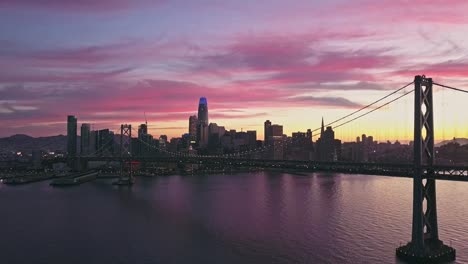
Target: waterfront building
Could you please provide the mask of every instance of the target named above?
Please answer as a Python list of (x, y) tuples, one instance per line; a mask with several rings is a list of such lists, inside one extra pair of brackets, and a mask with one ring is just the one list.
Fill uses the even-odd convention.
[(81, 126), (81, 130), (80, 137), (81, 135), (80, 143), (80, 147), (81, 155), (86, 155), (90, 154), (90, 143), (91, 137), (90, 139), (91, 131), (91, 125), (87, 123), (83, 123)]
[(69, 115), (67, 118), (67, 147), (68, 157), (76, 157), (77, 155), (77, 119), (74, 115)]

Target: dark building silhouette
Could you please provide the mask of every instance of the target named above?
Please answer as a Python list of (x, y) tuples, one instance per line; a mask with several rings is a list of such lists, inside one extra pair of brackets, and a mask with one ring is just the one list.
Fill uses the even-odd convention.
[(199, 101), (198, 113), (197, 132), (197, 142), (199, 146), (199, 147), (203, 147), (207, 146), (209, 133), (208, 128), (208, 107), (207, 100), (205, 97), (201, 97)]
[(168, 141), (167, 135), (160, 135), (158, 142), (159, 144), (159, 150), (157, 151), (163, 151), (167, 149)]
[(98, 131), (92, 131), (90, 132), (89, 149), (90, 153), (87, 154), (94, 154), (96, 152), (98, 144)]
[(80, 135), (81, 137), (80, 144), (81, 142), (80, 147), (81, 155), (87, 155), (91, 153), (90, 147), (91, 143), (91, 125), (86, 123), (85, 123), (81, 125), (81, 131)]
[(148, 129), (147, 124), (141, 124), (138, 128), (138, 138), (141, 139), (143, 135), (147, 135), (148, 133)]
[(271, 136), (271, 131), (270, 126), (271, 128), (271, 124), (270, 120), (266, 120), (264, 123), (264, 144), (267, 144), (269, 136), (270, 138)]
[(264, 146), (271, 146), (267, 152), (268, 158), (273, 159), (280, 160), (284, 159), (284, 148), (285, 144), (283, 136), (283, 125), (271, 124), (270, 120), (266, 120), (264, 124)]
[(209, 133), (209, 135), (211, 135), (215, 134), (219, 136), (219, 126), (215, 123), (210, 123), (208, 127)]
[(285, 157), (290, 160), (313, 160), (313, 151), (312, 134), (310, 129), (306, 132), (293, 132), (290, 140), (290, 144), (286, 150)]
[(324, 120), (322, 116), (321, 127), (321, 137), (324, 133)]
[(132, 154), (134, 157), (139, 156), (140, 156), (140, 144), (141, 142), (137, 139), (139, 138), (136, 138), (132, 137), (131, 140), (131, 148)]
[(310, 139), (311, 144), (312, 142), (312, 133), (311, 129), (308, 129), (306, 133), (306, 136), (309, 141)]
[(137, 141), (136, 141), (132, 139), (133, 143), (132, 144), (132, 152), (134, 155), (143, 156), (149, 156), (151, 152), (151, 145), (153, 140), (152, 136), (148, 134), (148, 126), (146, 123), (138, 126), (138, 137)]
[(282, 137), (283, 135), (283, 126), (281, 125), (277, 125), (275, 124), (270, 127), (271, 131), (271, 136), (276, 137)]
[(199, 147), (204, 147), (207, 145), (208, 141), (209, 133), (209, 126), (203, 123), (199, 123), (197, 126), (197, 140), (196, 140)]
[(75, 116), (69, 115), (67, 118), (67, 148), (68, 156), (71, 157), (76, 157), (77, 155), (77, 119)]
[(208, 127), (208, 152), (211, 154), (223, 154), (223, 149), (221, 145), (221, 138), (224, 134), (225, 132), (225, 128), (221, 126), (219, 126), (215, 123), (210, 123)]
[(103, 129), (98, 131), (98, 143), (97, 148), (99, 151), (97, 153), (106, 156), (115, 154), (114, 153), (114, 133), (108, 129)]
[(138, 152), (140, 156), (144, 156), (146, 157), (151, 155), (155, 149), (150, 146), (155, 146), (153, 136), (149, 134), (142, 134), (140, 138), (139, 137), (140, 140), (138, 149), (137, 153)]
[(331, 126), (328, 126), (325, 130), (324, 125), (323, 117), (322, 119), (321, 132), (320, 138), (317, 141), (317, 160), (322, 161), (336, 161), (340, 159), (341, 153), (341, 141), (336, 139), (335, 138), (334, 132)]
[(255, 130), (250, 130), (252, 131), (247, 131), (248, 143), (249, 148), (254, 149), (252, 148), (256, 148), (257, 136), (257, 134)]
[(198, 119), (196, 115), (193, 115), (189, 117), (189, 127), (188, 132), (190, 136), (191, 141), (195, 141), (197, 137), (197, 129)]
[(146, 123), (145, 124), (141, 124), (138, 128), (138, 138), (136, 142), (132, 139), (133, 141), (132, 146), (132, 152), (134, 155), (145, 156), (145, 157), (150, 156), (154, 149), (150, 146), (155, 146), (154, 142), (152, 141), (154, 140), (152, 135), (148, 134), (148, 127)]
[(269, 139), (269, 144), (270, 148), (269, 155), (268, 159), (278, 160), (282, 160), (284, 159), (285, 145), (285, 139), (281, 136), (271, 136)]
[(282, 137), (283, 135), (283, 126), (281, 125), (273, 124), (269, 121), (271, 120), (266, 120), (264, 124), (264, 139), (265, 145), (270, 145), (273, 139), (273, 137)]
[(341, 155), (343, 161), (364, 162), (374, 162), (380, 157), (380, 152), (377, 152), (377, 142), (374, 141), (372, 136), (366, 136), (366, 134), (362, 134), (362, 141), (360, 137), (356, 137), (356, 142), (349, 142), (343, 143), (342, 150), (342, 157)]
[(246, 132), (240, 131), (242, 132), (237, 132), (234, 134), (233, 145), (235, 150), (238, 151), (243, 151), (247, 149), (248, 148), (248, 144), (249, 138), (248, 140), (248, 135)]

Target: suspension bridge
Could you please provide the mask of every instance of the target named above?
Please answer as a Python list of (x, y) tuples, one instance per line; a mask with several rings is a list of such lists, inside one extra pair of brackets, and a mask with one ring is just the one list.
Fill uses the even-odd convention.
[[(413, 212), (411, 241), (407, 244), (396, 249), (396, 255), (406, 261), (427, 263), (431, 262), (450, 261), (455, 259), (456, 251), (439, 240), (436, 200), (436, 180), (468, 181), (468, 166), (440, 165), (435, 165), (434, 133), (433, 88), (435, 86), (466, 94), (467, 90), (438, 83), (423, 76), (416, 76), (413, 81), (379, 99), (327, 124), (335, 129), (342, 127), (366, 116), (409, 95), (414, 93), (413, 162), (406, 164), (372, 163), (332, 162), (288, 160), (276, 160), (266, 159), (260, 154), (270, 151), (271, 145), (234, 153), (218, 155), (200, 155), (183, 152), (172, 152), (139, 139), (140, 143), (158, 150), (158, 155), (149, 157), (132, 155), (131, 142), (133, 128), (129, 125), (124, 124), (120, 126), (120, 150), (118, 156), (99, 156), (100, 148), (94, 153), (74, 158), (73, 162), (80, 164), (85, 170), (87, 162), (96, 161), (113, 161), (121, 163), (121, 181), (129, 183), (133, 183), (132, 164), (140, 162), (158, 162), (196, 164), (215, 164), (221, 166), (234, 166), (293, 169), (301, 169), (313, 171), (325, 171), (408, 177), (413, 178)], [(65, 160), (57, 158), (43, 161), (48, 164)], [(125, 173), (124, 168), (125, 163), (130, 165)], [(414, 89), (406, 91), (412, 84)], [(111, 141), (105, 144), (113, 144)], [(313, 137), (320, 134), (316, 133)]]

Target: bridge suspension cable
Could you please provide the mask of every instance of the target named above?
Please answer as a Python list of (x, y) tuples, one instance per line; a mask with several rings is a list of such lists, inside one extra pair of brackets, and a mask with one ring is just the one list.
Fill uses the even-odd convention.
[(110, 142), (111, 143), (114, 144), (114, 138), (109, 138), (107, 142), (103, 144), (97, 149), (93, 152), (92, 153), (86, 154), (83, 156), (80, 157), (91, 157), (95, 155), (102, 153), (100, 152), (102, 151), (109, 146), (111, 146)]
[[(351, 116), (368, 108), (374, 105), (391, 96), (406, 88), (414, 83), (413, 81), (409, 83), (396, 90), (365, 106), (353, 112), (335, 120), (325, 125), (328, 126), (329, 126), (338, 122)], [(321, 127), (320, 127), (313, 130), (311, 131), (313, 132), (317, 131), (321, 129)], [(320, 134), (316, 134), (312, 136), (316, 136)]]
[(414, 89), (401, 95), (399, 97), (395, 98), (390, 101), (375, 108), (354, 118), (342, 123), (338, 125), (333, 127), (333, 128), (337, 128), (347, 124), (358, 119), (367, 115), (385, 106), (389, 105), (389, 104), (398, 100), (413, 92), (414, 90)]
[(101, 154), (101, 150), (102, 151), (106, 148), (112, 145), (110, 143), (114, 144), (114, 137), (112, 136), (113, 137), (109, 137), (107, 141), (98, 148), (93, 151), (95, 152), (90, 153), (80, 156), (81, 157), (91, 157), (98, 154)]
[[(271, 148), (274, 146), (268, 145), (242, 151), (239, 151), (231, 153), (210, 155), (206, 155), (192, 154), (184, 152), (179, 151), (175, 152), (169, 151), (165, 149), (155, 145), (147, 142), (139, 138), (135, 138), (141, 143), (142, 143), (147, 146), (160, 151), (169, 155), (177, 157), (214, 157), (221, 158), (240, 157), (253, 154), (260, 153), (267, 151)], [(286, 146), (286, 147), (290, 145), (289, 142), (283, 142), (282, 141), (281, 146)], [(132, 130), (136, 130), (133, 128), (132, 126)]]
[[(335, 129), (345, 125), (363, 117), (390, 104), (404, 97), (413, 92), (414, 92), (414, 88), (412, 90), (405, 93), (373, 109), (353, 118), (337, 125), (333, 127)], [(386, 98), (387, 98), (390, 94), (389, 95), (378, 100), (368, 106), (362, 108), (357, 111), (354, 112), (331, 123), (335, 123), (338, 121), (345, 119), (345, 118), (357, 113), (357, 112), (361, 111), (378, 102)], [(320, 133), (316, 133), (311, 136), (314, 137), (320, 135)], [(405, 88), (413, 83), (413, 82), (403, 87), (404, 88)], [(397, 90), (398, 91), (402, 90), (401, 89), (401, 88)], [(312, 131), (317, 131), (317, 129), (316, 129)], [(393, 95), (396, 91), (392, 93)]]
[(441, 84), (434, 82), (433, 83), (433, 84), (441, 87), (450, 89), (461, 92), (468, 93), (468, 90), (466, 90), (454, 87)]
[(179, 152), (172, 152), (149, 143), (139, 138), (137, 138), (138, 141), (146, 145), (147, 146), (160, 151), (164, 153), (168, 154), (172, 156), (185, 157), (232, 157), (236, 156), (238, 157), (266, 151), (269, 147), (270, 146), (265, 146), (254, 149), (242, 151), (240, 151), (232, 153), (228, 153), (220, 155), (196, 155), (178, 151)]

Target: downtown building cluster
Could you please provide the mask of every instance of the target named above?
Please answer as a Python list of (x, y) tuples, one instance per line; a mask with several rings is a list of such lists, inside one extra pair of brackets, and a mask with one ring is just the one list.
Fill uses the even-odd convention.
[(91, 124), (87, 123), (81, 124), (80, 132), (80, 136), (79, 140), (77, 135), (78, 125), (78, 119), (72, 115), (67, 116), (67, 153), (69, 157), (83, 156), (98, 155), (106, 156), (111, 156), (115, 154), (116, 148), (114, 137), (114, 132), (109, 130), (110, 129), (93, 130)]
[[(411, 163), (413, 147), (411, 142), (407, 144), (398, 141), (376, 142), (373, 137), (364, 134), (353, 142), (342, 142), (336, 138), (332, 127), (323, 125), (315, 130), (308, 130), (304, 132), (295, 132), (288, 136), (284, 134), (282, 125), (273, 123), (269, 120), (264, 121), (263, 138), (259, 139), (261, 134), (254, 130), (242, 131), (230, 130), (219, 124), (209, 122), (208, 102), (206, 98), (201, 98), (198, 105), (198, 114), (189, 116), (187, 133), (169, 140), (165, 134), (155, 137), (149, 133), (147, 123), (141, 124), (138, 128), (138, 132), (134, 131), (130, 140), (131, 155), (144, 157), (151, 156), (180, 154), (199, 155), (236, 155), (243, 152), (242, 157), (258, 159), (333, 161), (355, 162), (394, 163)], [(120, 135), (116, 134), (110, 129), (93, 129), (93, 125), (85, 122), (78, 127), (78, 119), (71, 115), (67, 117), (67, 144), (60, 143), (60, 136), (40, 138), (34, 138), (23, 135), (15, 135), (9, 138), (5, 138), (6, 142), (16, 142), (20, 138), (21, 144), (4, 144), (0, 151), (0, 167), (23, 166), (27, 166), (31, 162), (38, 165), (41, 159), (50, 158), (89, 156), (91, 157), (120, 156), (121, 152), (120, 143)], [(466, 164), (466, 156), (468, 145), (460, 145), (454, 138), (453, 142), (448, 142), (435, 148), (437, 155), (437, 163), (446, 165), (457, 164)], [(27, 141), (42, 143), (23, 144)], [(319, 135), (315, 143), (312, 139)], [(312, 135), (318, 129), (320, 133)]]
[[(246, 157), (279, 160), (289, 159), (294, 160), (308, 160), (335, 161), (340, 159), (341, 147), (341, 142), (335, 139), (333, 130), (329, 126), (325, 131), (322, 123), (321, 137), (313, 144), (312, 132), (309, 128), (306, 132), (294, 132), (291, 137), (284, 134), (282, 125), (272, 124), (270, 120), (264, 122), (263, 141), (257, 139), (257, 131), (253, 130), (244, 131), (228, 130), (223, 126), (209, 122), (208, 100), (201, 96), (198, 106), (198, 113), (189, 117), (188, 131), (180, 137), (172, 138), (169, 142), (166, 135), (162, 135), (158, 138), (153, 137), (148, 131), (147, 123), (139, 125), (138, 134), (130, 139), (132, 156), (153, 156), (165, 153), (178, 153), (196, 155), (220, 155), (252, 152)], [(77, 134), (77, 117), (68, 115), (67, 124), (67, 136), (68, 143), (67, 148), (69, 157), (82, 156), (106, 156), (119, 155), (119, 148), (118, 141), (114, 140), (114, 133), (108, 129), (92, 130), (91, 125), (85, 122), (81, 126), (81, 136), (79, 141)]]
[[(395, 161), (403, 161), (410, 158), (412, 146), (401, 144), (397, 141), (393, 144), (389, 142), (385, 143), (378, 143), (370, 136), (362, 135), (362, 140), (358, 137), (356, 142), (343, 142), (335, 138), (335, 134), (331, 126), (325, 127), (323, 119), (321, 124), (319, 138), (314, 142), (311, 128), (304, 132), (293, 132), (291, 136), (284, 135), (283, 126), (279, 124), (274, 124), (269, 120), (264, 121), (263, 134), (263, 140), (259, 140), (257, 131), (253, 130), (244, 131), (228, 130), (223, 126), (209, 121), (208, 99), (202, 96), (199, 100), (197, 115), (189, 116), (187, 133), (169, 140), (165, 134), (155, 137), (148, 132), (148, 123), (138, 125), (138, 134), (131, 137), (131, 155), (136, 156), (150, 157), (170, 153), (176, 153), (194, 155), (223, 155), (241, 153), (249, 153), (243, 156), (247, 158), (282, 160), (348, 161), (353, 162), (380, 162), (388, 160)], [(108, 129), (93, 130), (90, 124), (84, 122), (81, 126), (81, 136), (79, 141), (77, 135), (77, 117), (68, 115), (67, 123), (68, 157), (83, 156), (112, 156), (120, 155), (119, 141), (114, 139), (114, 133)]]

